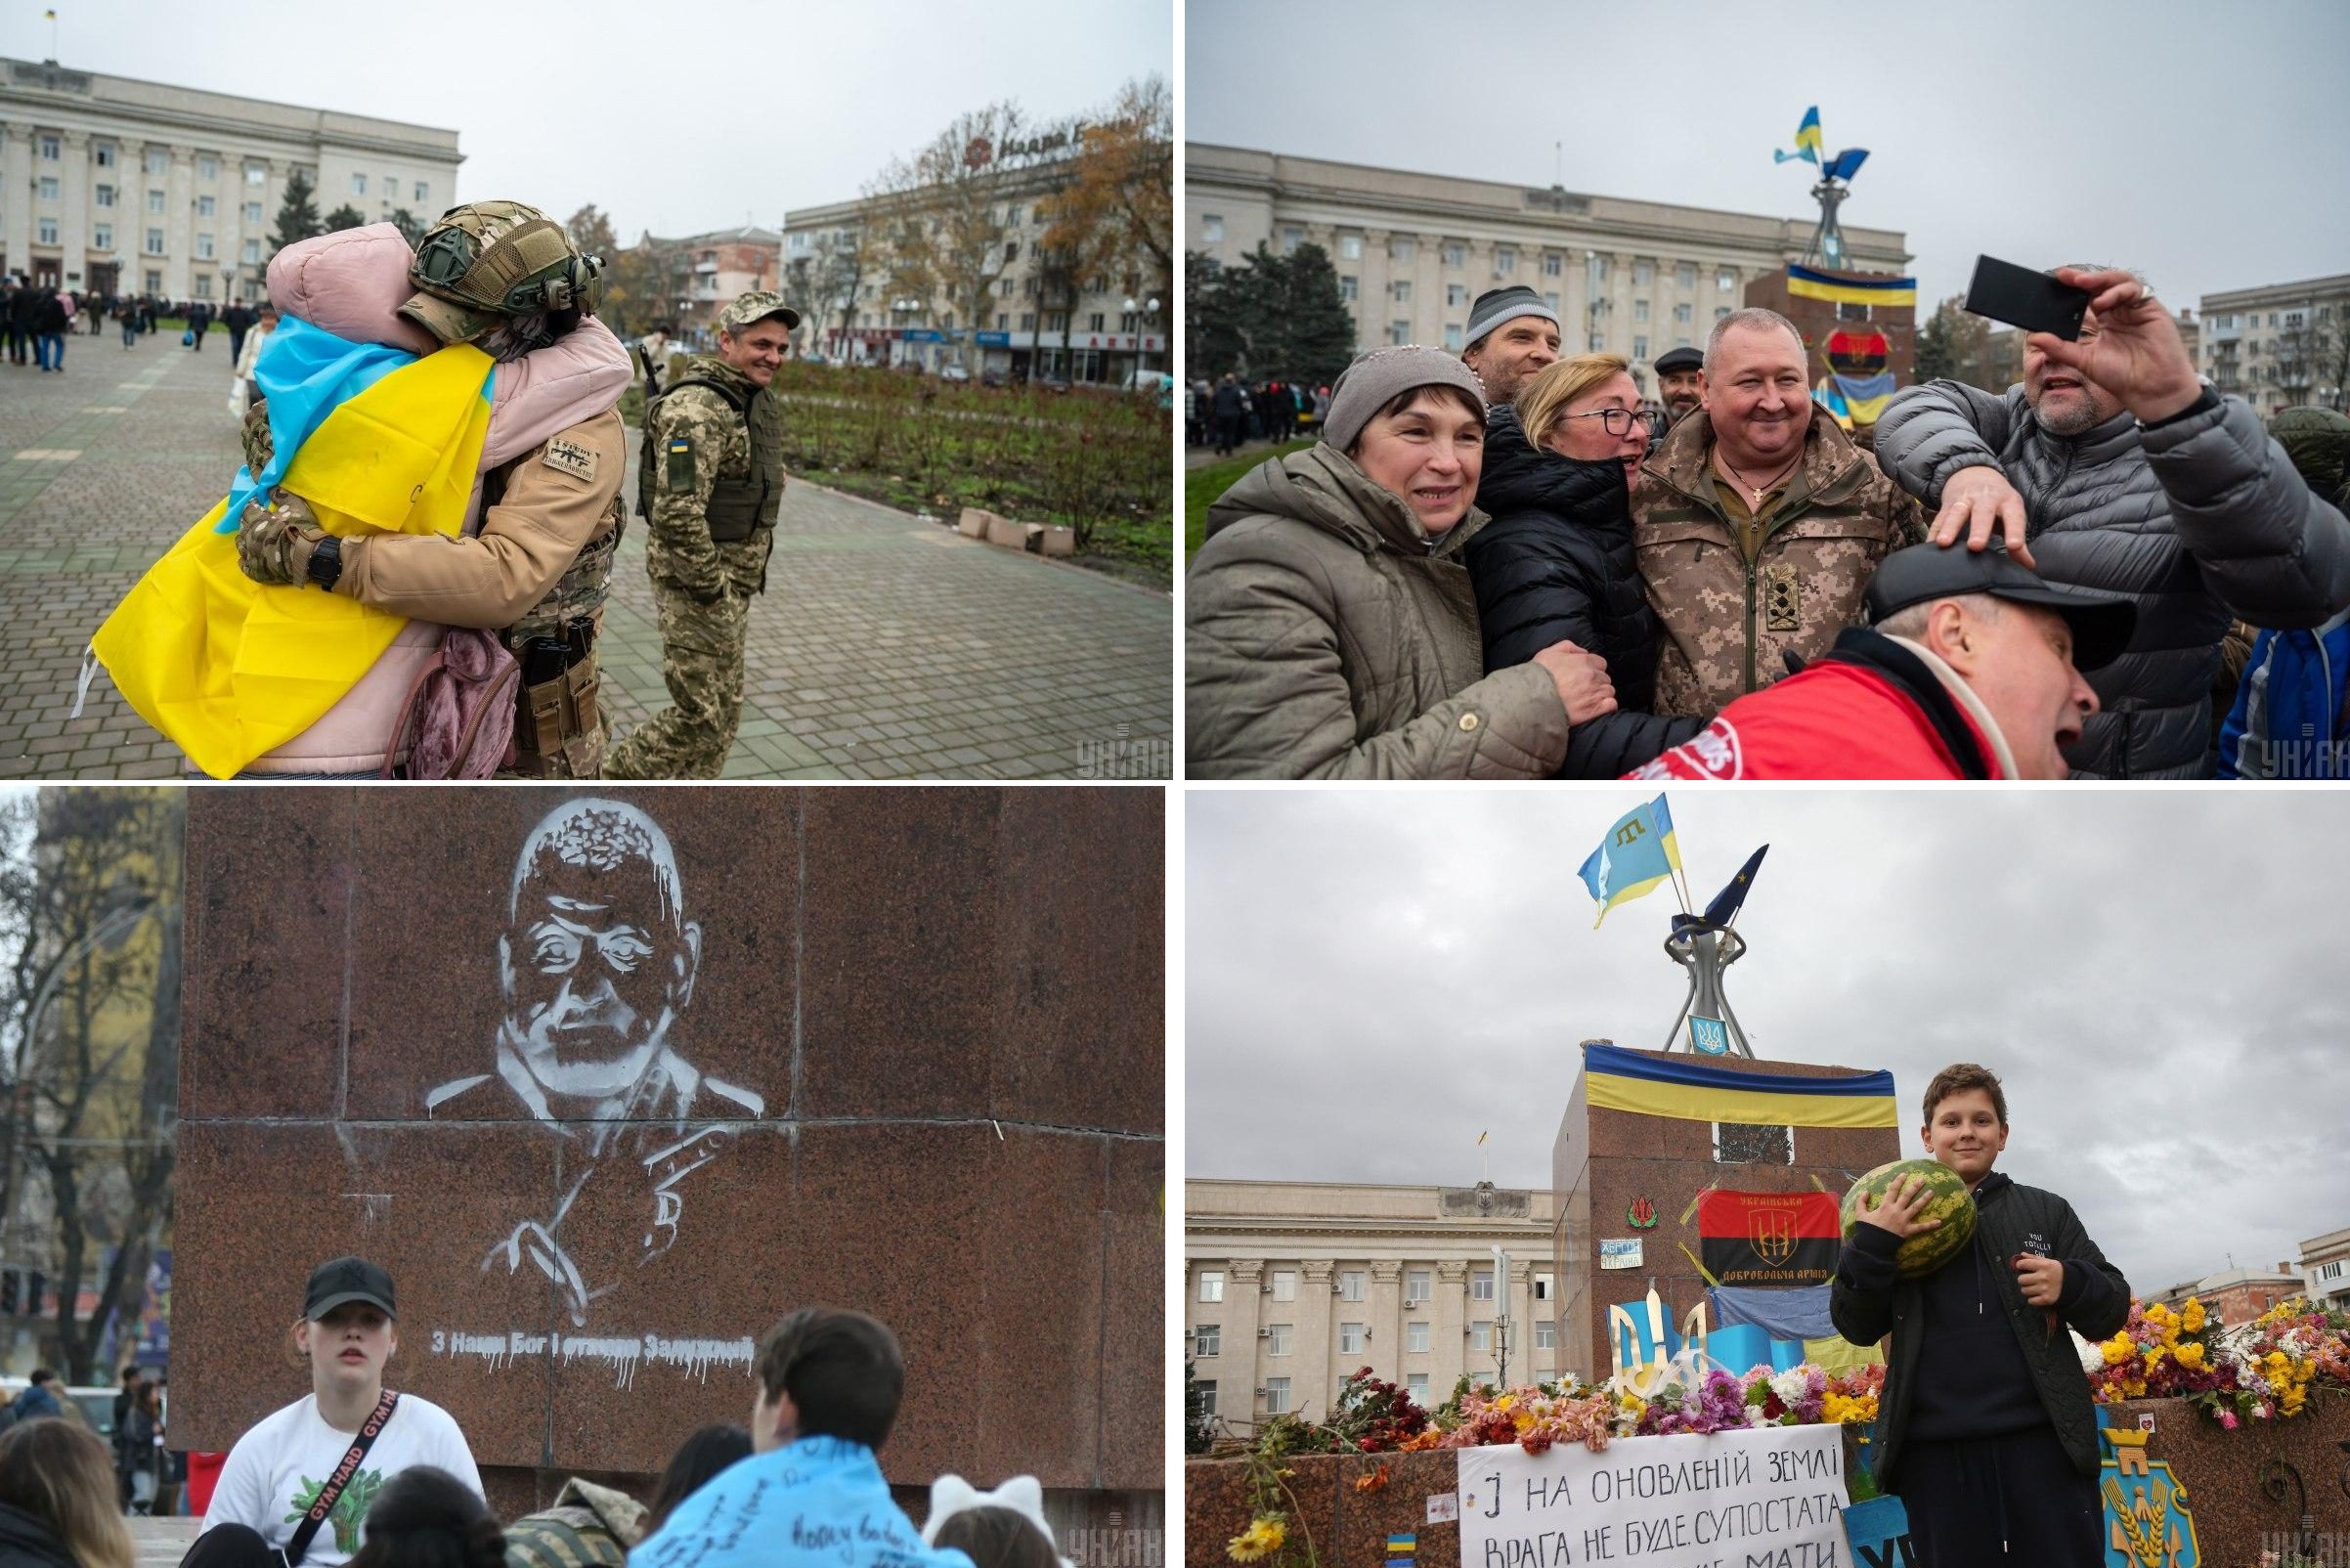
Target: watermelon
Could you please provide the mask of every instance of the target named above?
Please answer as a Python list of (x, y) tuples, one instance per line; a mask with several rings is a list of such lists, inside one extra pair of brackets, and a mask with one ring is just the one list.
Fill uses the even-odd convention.
[(1977, 1217), (1975, 1201), (1963, 1178), (1951, 1168), (1928, 1157), (1891, 1161), (1864, 1174), (1850, 1188), (1841, 1204), (1842, 1235), (1849, 1243), (1860, 1222), (1859, 1203), (1865, 1195), (1872, 1205), (1883, 1203), (1887, 1192), (1905, 1176), (1923, 1177), (1932, 1194), (1917, 1218), (1940, 1220), (1938, 1228), (1914, 1235), (1901, 1241), (1896, 1254), (1896, 1269), (1901, 1278), (1914, 1279), (1933, 1272), (1971, 1245)]

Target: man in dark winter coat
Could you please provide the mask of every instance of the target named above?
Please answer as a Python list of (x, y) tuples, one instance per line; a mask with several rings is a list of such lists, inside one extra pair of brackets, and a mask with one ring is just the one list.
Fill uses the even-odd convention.
[(1228, 372), (1216, 386), (1210, 402), (1218, 456), (1230, 457), (1244, 442), (1248, 399), (1238, 383), (1237, 376)]
[(193, 348), (200, 352), (212, 319), (211, 307), (206, 302), (198, 301), (191, 304), (187, 314), (188, 327), (193, 333)]
[(1972, 1241), (1931, 1274), (1899, 1279), (1894, 1260), (1902, 1241), (1940, 1225), (1922, 1217), (1930, 1190), (1907, 1176), (1868, 1206), (1843, 1250), (1831, 1291), (1831, 1318), (1846, 1340), (1866, 1345), (1892, 1336), (1873, 1464), (1878, 1485), (1902, 1498), (1923, 1562), (1939, 1565), (2027, 1563), (2036, 1568), (2103, 1568), (2098, 1439), (2091, 1391), (2067, 1328), (2094, 1341), (2110, 1338), (2127, 1322), (2131, 1290), (2059, 1195), (2020, 1185), (1991, 1169), (2009, 1135), (2004, 1092), (1995, 1074), (1975, 1064), (1957, 1064), (1937, 1074), (1925, 1095), (1927, 1152), (1968, 1183), (1978, 1212)]
[(22, 366), (27, 362), (27, 346), (35, 334), (35, 326), (40, 310), (40, 291), (20, 275), (8, 302), (9, 358), (12, 364)]
[(1530, 443), (1515, 408), (1505, 405), (1491, 410), (1477, 505), (1494, 519), (1467, 543), (1465, 559), (1476, 593), (1487, 673), (1529, 662), (1536, 653), (1562, 640), (1604, 658), (1619, 709), (1574, 726), (1559, 777), (1615, 778), (1696, 735), (1706, 719), (1651, 714), (1660, 632), (1636, 564), (1625, 466), (1617, 459), (1577, 460)]
[(2137, 642), (2093, 681), (2102, 706), (2067, 757), (2077, 775), (2208, 777), (2213, 768), (2210, 692), (2232, 618), (2278, 629), (2318, 627), (2350, 604), (2350, 520), (2307, 487), (2247, 404), (2201, 385), (2169, 312), (2128, 272), (2059, 268), (2055, 276), (2094, 296), (2077, 341), (2035, 332), (2025, 340), (2023, 383), (1999, 398), (1948, 380), (1901, 390), (1876, 425), (1876, 460), (1901, 488), (1938, 511), (1932, 538), (1981, 548), (1997, 531), (2011, 551), (2052, 583), (2131, 596), (2139, 605)]

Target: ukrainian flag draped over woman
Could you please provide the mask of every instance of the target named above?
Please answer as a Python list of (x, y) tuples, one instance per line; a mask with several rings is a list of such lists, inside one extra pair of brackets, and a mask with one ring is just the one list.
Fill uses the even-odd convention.
[(329, 591), (252, 583), (240, 570), (235, 534), (248, 501), (266, 501), (277, 485), (307, 501), (324, 530), (340, 538), (381, 533), (457, 535), (462, 527), (490, 417), (491, 356), (470, 344), (449, 346), (421, 358), (394, 348), (350, 342), (288, 315), (255, 365), (255, 382), (266, 403), (274, 453), (260, 475), (240, 466), (229, 495), (198, 521), (134, 587), (93, 638), (93, 650), (130, 705), (211, 777), (226, 778), (310, 727), (349, 691), (390, 645), (407, 620)]

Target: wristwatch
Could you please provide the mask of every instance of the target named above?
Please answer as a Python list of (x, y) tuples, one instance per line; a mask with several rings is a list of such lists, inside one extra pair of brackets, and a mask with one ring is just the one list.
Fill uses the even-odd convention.
[(339, 537), (329, 535), (314, 546), (307, 568), (307, 579), (328, 592), (332, 591), (339, 578), (342, 567)]

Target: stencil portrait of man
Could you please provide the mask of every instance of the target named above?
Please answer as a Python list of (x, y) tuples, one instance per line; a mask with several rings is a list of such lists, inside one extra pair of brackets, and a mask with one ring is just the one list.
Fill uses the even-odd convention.
[(763, 1116), (763, 1096), (698, 1071), (672, 1039), (692, 1002), (703, 954), (702, 927), (688, 918), (673, 847), (661, 827), (635, 806), (582, 798), (557, 806), (527, 836), (514, 864), (497, 963), (503, 1005), (491, 1072), (452, 1080), (427, 1091), (426, 1110), (435, 1120), (508, 1115), (516, 1102), (555, 1139), (559, 1198), (548, 1215), (525, 1220), (490, 1246), (481, 1266), (491, 1273), (535, 1271), (553, 1283), (576, 1327), (586, 1325), (591, 1303), (673, 1245), (685, 1213), (688, 1179), (721, 1154), (736, 1135), (728, 1123)]

